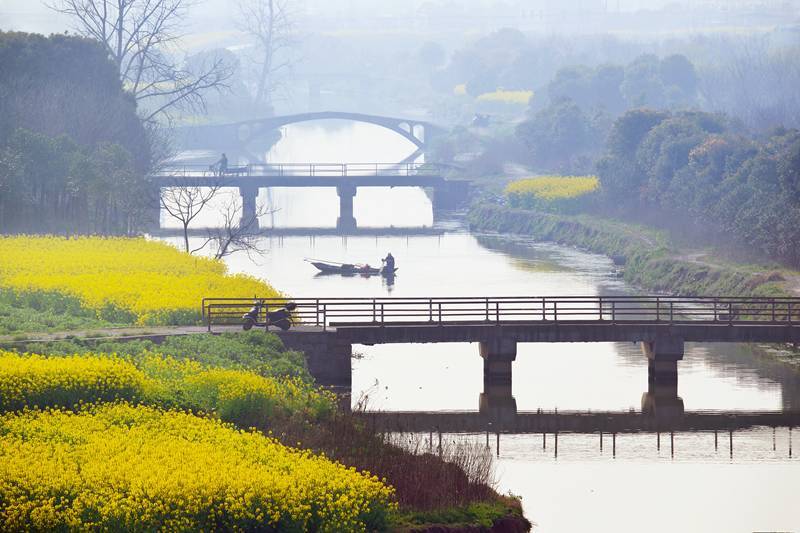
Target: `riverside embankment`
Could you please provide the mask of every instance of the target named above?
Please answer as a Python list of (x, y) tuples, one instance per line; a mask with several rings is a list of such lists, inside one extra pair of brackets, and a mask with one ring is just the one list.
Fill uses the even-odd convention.
[(470, 227), (473, 231), (521, 235), (545, 241), (572, 246), (611, 257), (621, 268), (625, 281), (649, 291), (685, 295), (723, 294), (733, 296), (796, 296), (792, 288), (793, 274), (781, 269), (758, 265), (747, 265), (723, 262), (692, 251), (680, 250), (673, 245), (665, 232), (587, 215), (564, 215), (512, 208), (498, 205), (482, 204), (472, 208), (468, 215)]

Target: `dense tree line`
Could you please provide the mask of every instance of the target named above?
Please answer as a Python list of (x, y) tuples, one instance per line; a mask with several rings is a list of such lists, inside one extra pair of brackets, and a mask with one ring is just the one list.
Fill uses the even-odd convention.
[(0, 32), (0, 227), (5, 231), (35, 231), (120, 233), (133, 231), (144, 207), (146, 189), (144, 176), (151, 164), (149, 136), (137, 115), (135, 100), (123, 88), (117, 68), (97, 41), (66, 35), (41, 36), (33, 34)]
[(602, 152), (614, 119), (626, 110), (645, 106), (660, 109), (679, 109), (694, 106), (697, 101), (698, 81), (694, 66), (684, 55), (671, 55), (661, 59), (653, 55), (641, 55), (625, 66), (608, 64), (593, 68), (584, 66), (561, 68), (546, 86), (546, 98), (534, 99), (528, 113), (530, 117), (517, 127), (516, 135), (528, 149), (528, 161), (543, 170), (571, 173), (589, 172)]
[(780, 128), (761, 138), (749, 139), (727, 116), (696, 112), (670, 112), (641, 109), (627, 112), (615, 122), (608, 139), (607, 153), (597, 164), (606, 203), (628, 214), (646, 210), (679, 220), (686, 220), (720, 237), (796, 267), (800, 266), (800, 131)]

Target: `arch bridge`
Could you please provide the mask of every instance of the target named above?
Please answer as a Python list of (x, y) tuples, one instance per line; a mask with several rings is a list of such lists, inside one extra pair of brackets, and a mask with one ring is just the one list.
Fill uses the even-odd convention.
[(207, 148), (211, 146), (242, 151), (252, 142), (272, 134), (281, 127), (286, 125), (319, 120), (346, 120), (377, 125), (397, 133), (415, 145), (418, 150), (423, 150), (436, 135), (445, 132), (444, 128), (424, 120), (339, 111), (320, 111), (268, 117), (226, 124), (193, 126), (183, 129), (183, 144), (185, 148)]

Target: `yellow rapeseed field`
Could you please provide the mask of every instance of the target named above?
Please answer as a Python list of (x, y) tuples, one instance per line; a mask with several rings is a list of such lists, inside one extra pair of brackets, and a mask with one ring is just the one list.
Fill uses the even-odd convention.
[(273, 418), (299, 415), (306, 419), (317, 419), (331, 413), (335, 404), (335, 396), (301, 380), (266, 377), (247, 371), (209, 367), (192, 360), (178, 360), (151, 352), (132, 362), (114, 355), (101, 356), (90, 354), (63, 356), (24, 355), (0, 351), (0, 412), (30, 408), (62, 407), (69, 408), (83, 403), (122, 400), (172, 408), (190, 409), (218, 415), (221, 419), (245, 426), (264, 424)]
[(289, 448), (258, 433), (240, 431), (222, 422), (181, 412), (117, 403), (92, 407), (76, 413), (56, 410), (25, 412), (0, 416), (0, 531), (40, 530), (181, 531), (245, 530), (346, 532), (372, 530), (384, 527), (387, 515), (393, 507), (393, 490), (376, 478), (305, 451)]
[(514, 181), (508, 184), (505, 190), (507, 195), (518, 195), (522, 196), (531, 195), (543, 200), (548, 200), (573, 198), (587, 194), (598, 189), (600, 180), (595, 176), (538, 176), (540, 177), (527, 178)]
[(38, 355), (21, 355), (0, 351), (0, 412), (21, 409), (28, 407), (71, 406), (83, 401), (90, 402), (140, 399), (144, 393), (146, 376), (131, 364), (116, 358), (92, 356), (88, 355), (50, 358)]
[(142, 325), (183, 324), (198, 322), (200, 314), (200, 304), (203, 297), (215, 296), (248, 297), (255, 294), (266, 297), (278, 296), (278, 292), (265, 282), (249, 276), (227, 274), (224, 263), (212, 259), (190, 256), (167, 244), (138, 238), (62, 237), (12, 236), (0, 238), (0, 287), (12, 289), (16, 292), (40, 291), (59, 294), (78, 299), (83, 307), (96, 311), (99, 318), (120, 322), (133, 322)]
[(517, 208), (530, 209), (537, 208), (551, 210), (576, 210), (589, 195), (599, 189), (599, 179), (595, 176), (540, 176), (517, 180), (508, 184), (505, 189), (505, 194), (510, 205)]
[(499, 102), (509, 104), (527, 105), (534, 94), (533, 91), (527, 90), (508, 90), (498, 89), (495, 91), (481, 94), (477, 98), (478, 101), (483, 102)]

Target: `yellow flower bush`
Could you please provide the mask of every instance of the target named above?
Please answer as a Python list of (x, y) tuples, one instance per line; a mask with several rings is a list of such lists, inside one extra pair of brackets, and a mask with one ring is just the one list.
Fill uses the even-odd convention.
[(192, 360), (178, 360), (156, 354), (147, 354), (137, 361), (130, 361), (114, 356), (79, 355), (46, 357), (38, 355), (21, 355), (0, 351), (0, 411), (39, 407), (72, 407), (81, 403), (121, 400), (214, 413), (224, 420), (246, 426), (263, 425), (272, 418), (299, 415), (307, 419), (319, 419), (334, 410), (335, 398), (333, 394), (316, 388), (300, 379), (283, 379), (262, 376), (248, 371), (208, 367)]
[(31, 530), (194, 531), (231, 530), (351, 532), (385, 528), (387, 515), (393, 508), (393, 490), (374, 477), (305, 451), (289, 448), (258, 433), (239, 431), (221, 422), (185, 413), (125, 404), (104, 404), (77, 413), (61, 411), (29, 411), (0, 417), (0, 530)]
[(99, 318), (117, 322), (133, 322), (143, 325), (196, 323), (200, 317), (201, 298), (212, 296), (250, 297), (255, 294), (265, 297), (279, 296), (278, 292), (265, 282), (246, 275), (228, 275), (224, 264), (216, 260), (188, 255), (167, 244), (138, 238), (60, 237), (11, 236), (0, 238), (0, 287), (19, 292), (47, 292), (77, 299), (83, 307), (95, 311)]
[(91, 356), (77, 356), (49, 358), (37, 355), (22, 356), (11, 353), (0, 352), (0, 412), (38, 406), (72, 406), (82, 402), (110, 401), (119, 399), (138, 400), (143, 396), (146, 380), (145, 375), (131, 364), (120, 359)]
[(541, 176), (517, 180), (509, 183), (505, 189), (505, 194), (512, 207), (528, 209), (536, 208), (562, 210), (575, 208), (592, 193), (596, 192), (599, 188), (599, 179), (595, 176)]

